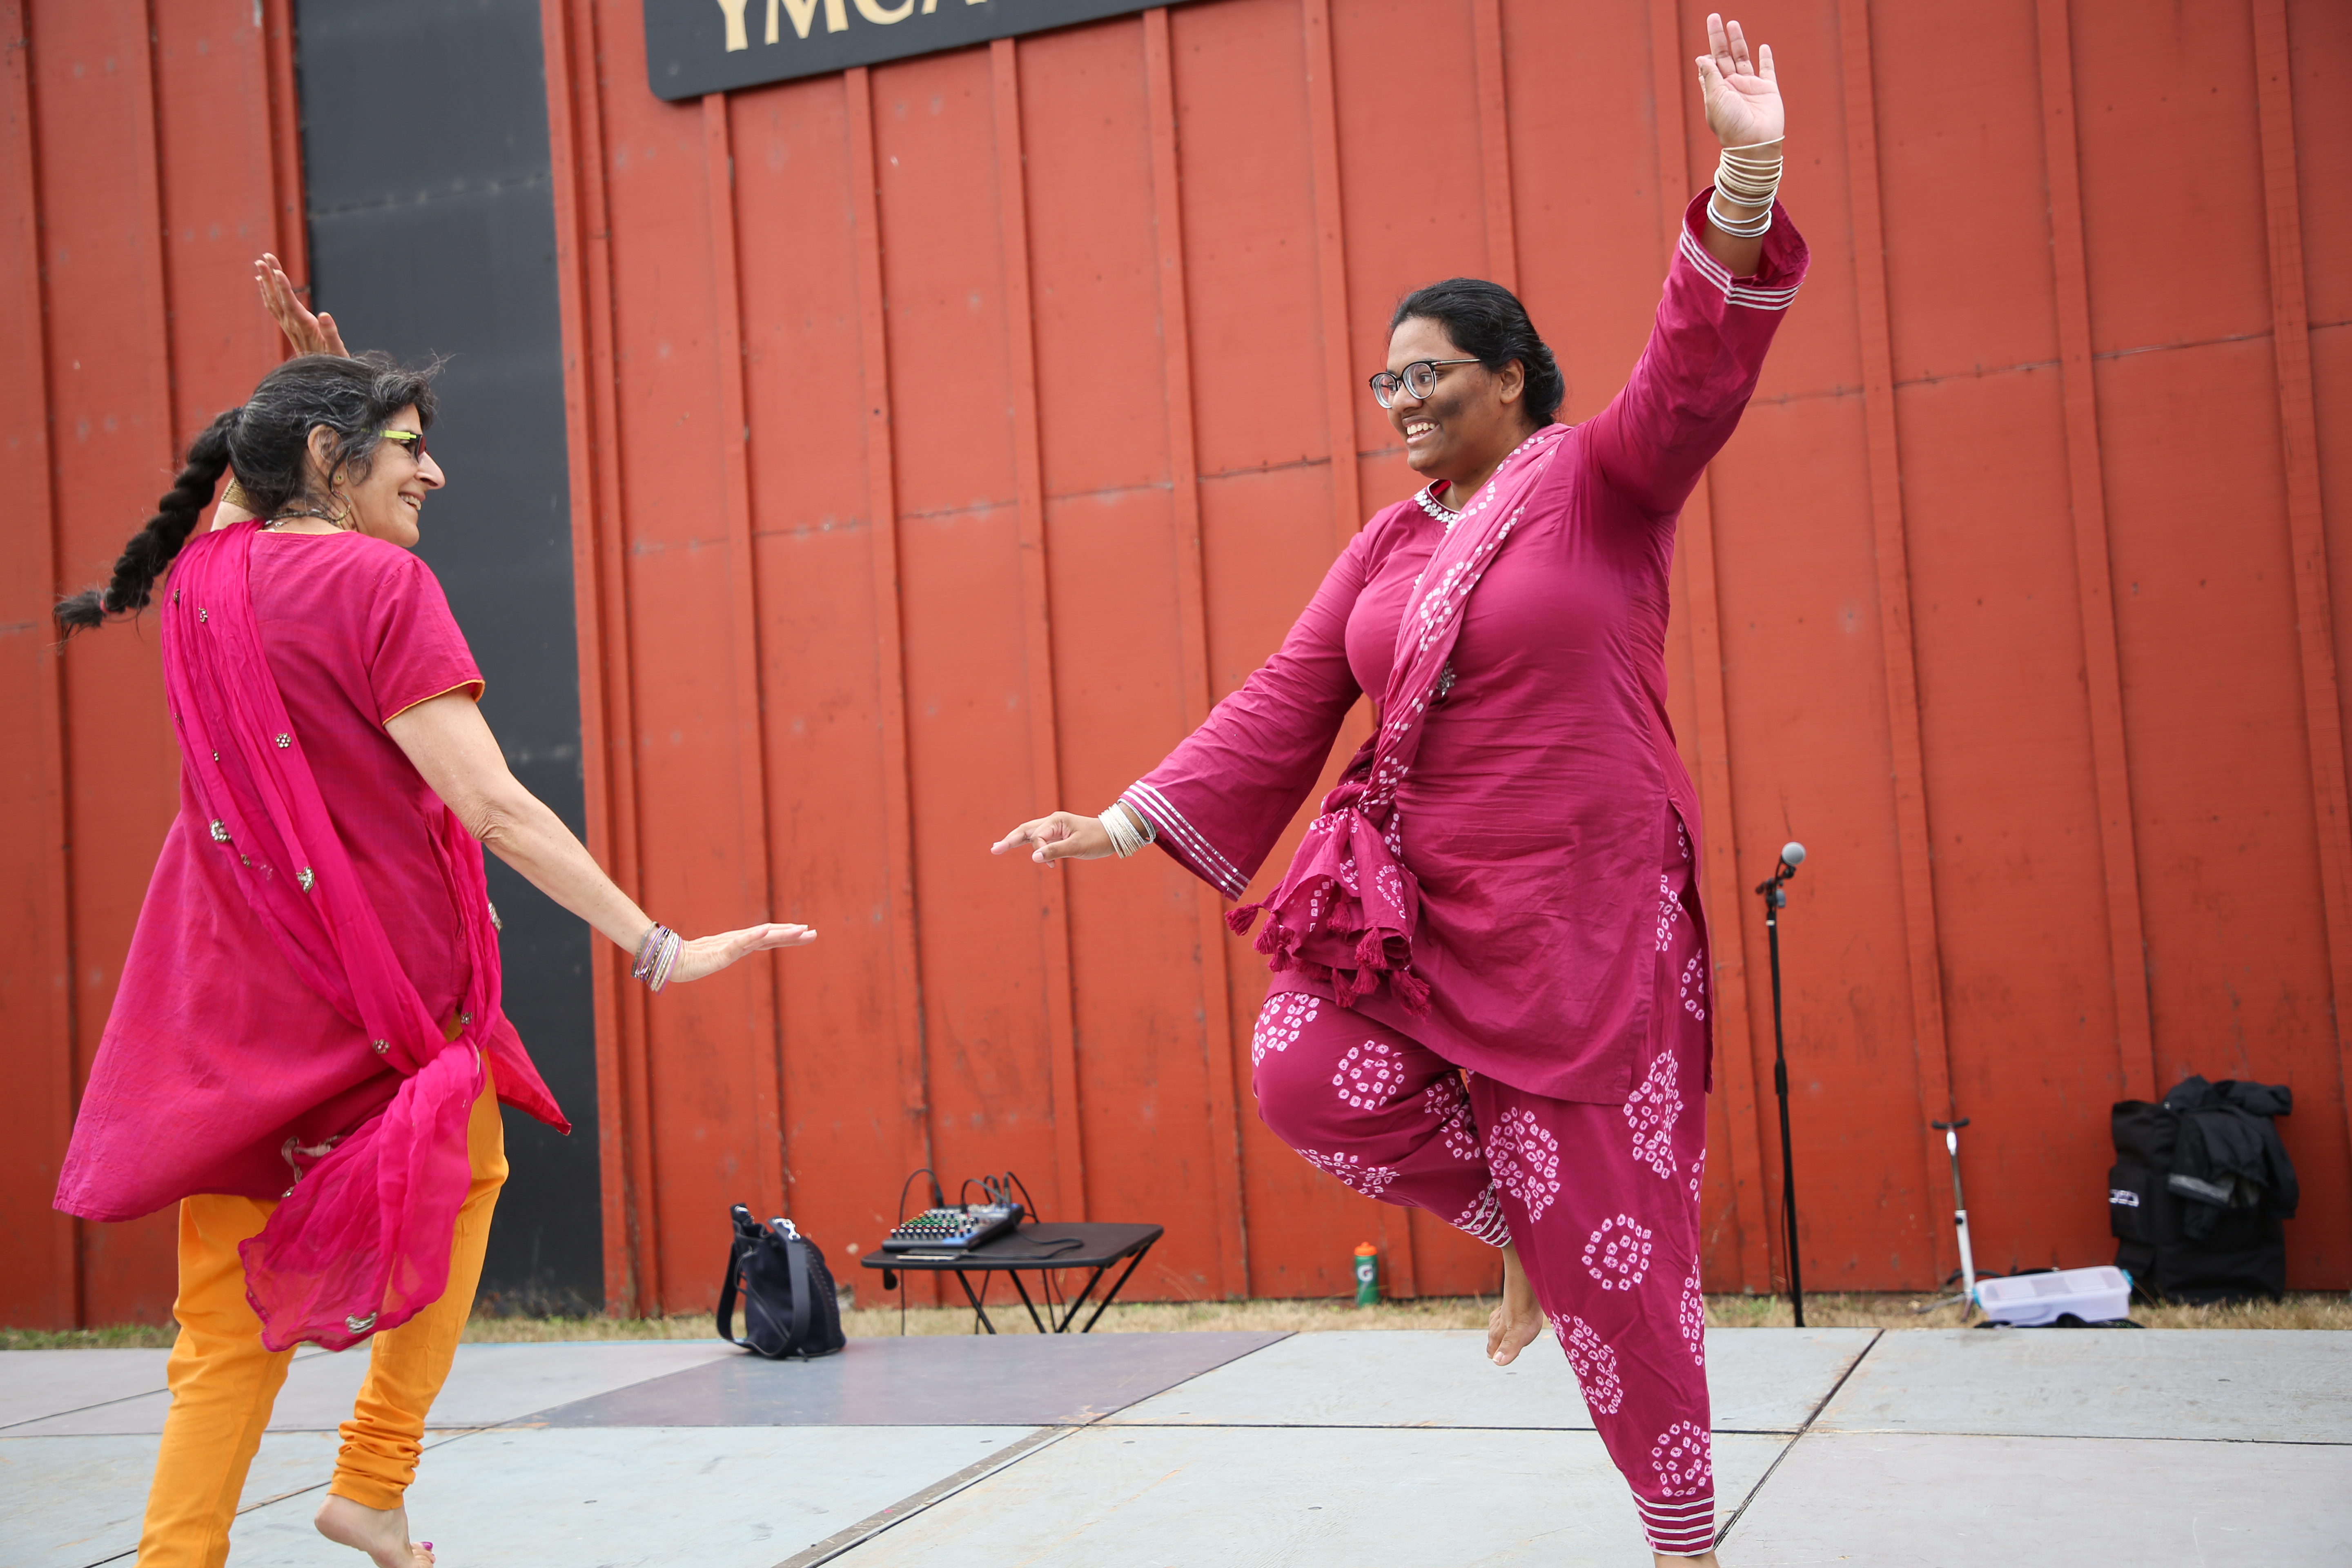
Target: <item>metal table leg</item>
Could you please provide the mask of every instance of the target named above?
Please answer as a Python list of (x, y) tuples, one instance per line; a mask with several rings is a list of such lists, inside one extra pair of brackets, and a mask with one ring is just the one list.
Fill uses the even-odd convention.
[[(960, 1268), (951, 1270), (973, 1309), (980, 1321), (990, 1335), (995, 1335), (997, 1331), (985, 1311), (980, 1297), (973, 1292), (968, 1278), (969, 1271)], [(992, 1274), (993, 1270), (984, 1271)]]
[(1021, 1272), (1016, 1269), (1007, 1269), (1008, 1273), (1015, 1286), (1024, 1305), (1027, 1310), (1038, 1332), (1042, 1334), (1049, 1331), (1045, 1322), (1039, 1319), (1035, 1305), (1028, 1295), (1021, 1278)]

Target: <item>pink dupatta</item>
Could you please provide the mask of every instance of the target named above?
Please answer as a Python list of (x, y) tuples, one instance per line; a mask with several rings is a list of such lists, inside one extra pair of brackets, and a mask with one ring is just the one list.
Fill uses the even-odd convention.
[(1415, 1018), (1428, 1015), (1429, 986), (1412, 972), (1412, 937), (1419, 914), (1419, 882), (1402, 864), (1402, 826), (1395, 808), (1396, 792), (1410, 772), (1460, 630), (1465, 604), (1514, 528), (1570, 427), (1554, 424), (1534, 434), (1511, 453), (1454, 523), (1416, 583), (1416, 599), (1398, 628), (1396, 655), (1381, 704), (1381, 726), (1325, 799), (1281, 883), (1266, 900), (1228, 912), (1230, 928), (1243, 934), (1262, 910), (1269, 916), (1255, 944), (1277, 973), (1297, 966), (1328, 981), (1337, 1002), (1349, 1007), (1386, 977), (1400, 1005)]
[(334, 826), (265, 657), (250, 592), (250, 557), (260, 526), (248, 521), (192, 539), (173, 564), (161, 619), (164, 684), (194, 793), (250, 908), (304, 984), (364, 1032), (380, 1058), (404, 1079), (390, 1103), (358, 1127), (318, 1148), (289, 1148), (288, 1156), (311, 1159), (257, 1237), (240, 1244), (249, 1297), (272, 1352), (308, 1341), (338, 1351), (406, 1321), (446, 1289), (455, 1219), (470, 1184), (467, 1120), (483, 1084), (482, 1046), (500, 1026), (499, 969), (479, 847), (452, 816), (444, 816), (439, 856), (462, 919), (471, 971), (455, 1038), (446, 1038), (402, 968)]

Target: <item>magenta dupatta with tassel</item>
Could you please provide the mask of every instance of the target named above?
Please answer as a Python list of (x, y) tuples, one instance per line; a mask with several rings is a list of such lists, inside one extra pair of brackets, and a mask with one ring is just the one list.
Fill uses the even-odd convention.
[(256, 917), (304, 984), (365, 1034), (377, 1056), (404, 1079), (388, 1106), (327, 1145), (292, 1152), (312, 1159), (258, 1235), (240, 1245), (250, 1298), (271, 1351), (309, 1341), (337, 1351), (406, 1321), (445, 1290), (455, 1221), (469, 1185), (467, 1119), (484, 1083), (483, 1049), (511, 1031), (499, 1009), (499, 965), (478, 845), (446, 813), (438, 847), (472, 964), (456, 1037), (446, 1038), (404, 971), (339, 837), (265, 657), (249, 584), (257, 523), (243, 523), (194, 538), (174, 563), (161, 618), (165, 685), (194, 795), (208, 816), (211, 837), (236, 858), (236, 883)]
[(1418, 881), (1403, 863), (1402, 824), (1396, 810), (1397, 792), (1414, 764), (1431, 704), (1440, 697), (1469, 596), (1508, 538), (1570, 429), (1556, 424), (1536, 433), (1511, 453), (1454, 523), (1417, 583), (1412, 607), (1400, 623), (1395, 658), (1381, 706), (1381, 727), (1326, 797), (1279, 886), (1264, 900), (1228, 911), (1230, 929), (1244, 934), (1261, 911), (1268, 917), (1254, 943), (1276, 973), (1297, 968), (1328, 983), (1336, 1001), (1349, 1007), (1386, 980), (1398, 1005), (1415, 1018), (1428, 1014), (1429, 988), (1411, 967), (1420, 905)]

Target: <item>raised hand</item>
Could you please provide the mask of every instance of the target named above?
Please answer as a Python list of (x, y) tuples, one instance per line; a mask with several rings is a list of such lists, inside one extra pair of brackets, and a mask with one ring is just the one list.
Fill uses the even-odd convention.
[(1098, 818), (1059, 811), (1021, 825), (991, 847), (991, 854), (1003, 855), (1024, 844), (1034, 847), (1030, 857), (1034, 863), (1047, 866), (1063, 859), (1093, 859), (1114, 853), (1108, 832)]
[(818, 932), (805, 925), (772, 923), (688, 941), (683, 945), (667, 983), (688, 982), (711, 975), (751, 953), (814, 942)]
[(1758, 46), (1752, 59), (1740, 25), (1711, 13), (1707, 18), (1709, 53), (1697, 58), (1707, 125), (1724, 147), (1748, 147), (1780, 141), (1784, 132), (1784, 115), (1769, 46)]
[(274, 254), (265, 253), (256, 263), (256, 279), (264, 305), (286, 336), (297, 354), (320, 353), (350, 357), (331, 313), (313, 314), (301, 300), (300, 294)]

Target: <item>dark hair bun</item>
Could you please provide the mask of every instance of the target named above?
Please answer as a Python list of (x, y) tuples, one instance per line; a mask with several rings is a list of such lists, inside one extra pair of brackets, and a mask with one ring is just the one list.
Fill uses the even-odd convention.
[(1526, 379), (1522, 403), (1537, 429), (1552, 424), (1565, 397), (1566, 384), (1550, 350), (1536, 331), (1523, 305), (1512, 291), (1485, 279), (1457, 277), (1417, 288), (1400, 300), (1391, 316), (1390, 332), (1409, 318), (1438, 321), (1464, 354), (1475, 357), (1490, 371), (1499, 371), (1515, 360), (1522, 365)]

